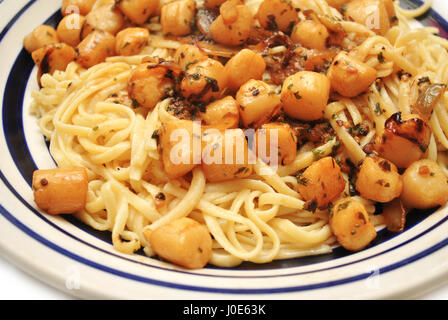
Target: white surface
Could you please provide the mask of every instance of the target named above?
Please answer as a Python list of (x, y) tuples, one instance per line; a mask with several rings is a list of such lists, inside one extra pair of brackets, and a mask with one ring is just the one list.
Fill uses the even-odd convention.
[(5, 290), (0, 290), (0, 300), (7, 300), (16, 299), (25, 300), (63, 300), (72, 299), (72, 297), (47, 285), (17, 268), (8, 261), (0, 257), (0, 287)]
[[(2, 252), (0, 252), (0, 285), (3, 290), (0, 291), (0, 299), (72, 299), (71, 296), (45, 284), (37, 279), (42, 279), (42, 275), (35, 274), (29, 275), (18, 269), (6, 260), (1, 258)], [(421, 299), (448, 299), (448, 284), (442, 287), (425, 294), (419, 297)], [(8, 3), (12, 6), (20, 7), (19, 3), (25, 1), (21, 0), (6, 0), (3, 4)], [(435, 0), (436, 7), (446, 9), (446, 4), (442, 4), (443, 0)], [(0, 27), (4, 22), (10, 19), (0, 22)], [(16, 245), (20, 246), (20, 240)], [(58, 282), (60, 286), (62, 283)], [(44, 263), (45, 259), (41, 262)]]

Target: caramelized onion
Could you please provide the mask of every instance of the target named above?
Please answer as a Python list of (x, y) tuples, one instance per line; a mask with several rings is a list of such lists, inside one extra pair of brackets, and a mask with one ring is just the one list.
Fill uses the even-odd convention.
[(445, 92), (447, 87), (446, 84), (428, 84), (421, 92), (413, 108), (417, 113), (428, 121), (430, 117), (436, 104)]
[(240, 51), (243, 47), (231, 47), (223, 45), (199, 40), (197, 37), (191, 36), (187, 36), (189, 37), (179, 38), (178, 41), (182, 43), (189, 44), (196, 46), (205, 54), (211, 56), (215, 56), (227, 58), (230, 58)]
[(150, 63), (153, 65), (149, 65), (148, 68), (149, 69), (160, 67), (162, 67), (168, 70), (172, 73), (177, 77), (183, 72), (182, 68), (179, 67), (179, 65), (172, 61), (166, 61), (162, 59), (156, 58), (149, 56), (142, 58), (142, 64), (145, 63)]
[(201, 41), (198, 41), (195, 43), (198, 48), (206, 54), (208, 55), (212, 55), (221, 57), (230, 58), (241, 50), (241, 48), (239, 47), (230, 47), (218, 44), (214, 44)]
[(319, 22), (325, 26), (328, 30), (330, 34), (328, 41), (328, 45), (336, 45), (336, 46), (340, 45), (346, 36), (346, 33), (341, 24), (337, 21), (327, 16), (317, 14), (317, 13), (311, 10), (305, 10), (304, 13), (305, 16)]
[(402, 232), (404, 229), (406, 221), (406, 217), (407, 211), (405, 207), (403, 206), (402, 202), (398, 197), (392, 201), (388, 203), (383, 205), (383, 216), (388, 230), (392, 232)]
[(217, 18), (218, 14), (216, 11), (204, 9), (199, 9), (196, 15), (196, 25), (200, 33), (204, 35), (207, 39), (211, 39), (210, 30), (210, 26), (216, 18)]

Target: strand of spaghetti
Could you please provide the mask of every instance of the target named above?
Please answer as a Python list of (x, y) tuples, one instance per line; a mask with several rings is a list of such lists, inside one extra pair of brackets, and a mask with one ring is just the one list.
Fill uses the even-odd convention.
[(135, 233), (137, 236), (143, 247), (150, 247), (150, 243), (149, 242), (144, 235), (143, 231), (144, 227), (148, 224), (148, 222), (143, 215), (142, 215), (132, 207), (129, 207), (129, 211), (130, 221), (128, 221), (127, 225), (128, 229)]
[(90, 160), (94, 163), (96, 164), (100, 164), (108, 162), (112, 160), (120, 157), (124, 154), (130, 152), (131, 146), (129, 141), (124, 141), (119, 143), (118, 143), (114, 146), (106, 149), (104, 152), (97, 154), (91, 154), (90, 156)]
[(149, 158), (158, 160), (160, 158), (159, 154), (157, 150), (157, 141), (154, 135), (160, 127), (160, 123), (158, 122), (159, 116), (159, 105), (163, 102), (159, 102), (153, 110), (149, 112), (145, 121), (144, 134), (144, 142), (145, 152), (148, 153)]
[(257, 190), (267, 193), (268, 192), (275, 192), (273, 188), (266, 183), (262, 181), (253, 179), (240, 179), (238, 180), (226, 181), (218, 183), (209, 183), (206, 185), (205, 192), (227, 192), (238, 191), (246, 189)]
[(395, 6), (399, 13), (409, 19), (414, 18), (415, 18), (422, 15), (431, 8), (433, 1), (431, 0), (424, 0), (422, 5), (419, 7), (415, 9), (408, 9), (408, 10), (400, 8), (400, 1), (397, 2), (399, 3)]
[[(238, 225), (237, 227), (234, 220), (227, 220), (225, 225), (223, 228), (225, 234), (233, 246), (234, 246), (239, 250), (245, 250), (240, 243), (237, 238), (237, 231)], [(237, 197), (231, 205), (230, 210), (234, 215), (239, 215), (241, 208), (250, 194), (250, 190), (246, 189), (239, 192)], [(248, 230), (248, 227), (243, 224), (244, 230)]]
[(448, 114), (446, 110), (444, 105), (439, 101), (436, 105), (434, 109), (435, 111), (430, 119), (430, 123), (431, 127), (439, 141), (445, 148), (448, 148), (448, 140), (446, 136), (448, 132)]
[(261, 207), (265, 205), (276, 205), (297, 209), (302, 209), (304, 208), (305, 202), (295, 197), (290, 196), (285, 194), (275, 193), (264, 193), (262, 194), (261, 194), (258, 200), (259, 206)]
[(144, 169), (143, 165), (146, 159), (145, 144), (141, 142), (144, 141), (144, 130), (145, 120), (142, 115), (137, 115), (134, 122), (133, 131), (131, 137), (131, 150), (130, 173), (130, 179), (136, 181), (140, 180), (143, 174)]
[(375, 135), (376, 135), (376, 131), (373, 129), (369, 131), (368, 134), (361, 139), (359, 145), (363, 148), (372, 141)]
[(427, 158), (436, 162), (437, 160), (437, 147), (435, 139), (434, 134), (431, 134), (430, 142), (428, 147), (427, 154)]
[(101, 187), (103, 183), (103, 181), (97, 180), (91, 180), (88, 184), (88, 192), (86, 202), (85, 210), (92, 213), (98, 212), (104, 209), (105, 209), (104, 199), (101, 197), (100, 192)]
[[(113, 225), (112, 234), (112, 240), (114, 248), (119, 251), (128, 254), (132, 253), (140, 248), (140, 242), (137, 236), (133, 232), (125, 231), (125, 227), (128, 219), (129, 211), (128, 202), (124, 198), (121, 193), (114, 189), (114, 194), (116, 201), (115, 216), (115, 220)], [(123, 239), (129, 240), (124, 242)]]
[(416, 67), (404, 57), (400, 54), (396, 52), (397, 50), (398, 49), (394, 49), (392, 50), (385, 50), (383, 53), (384, 58), (391, 61), (397, 66), (406, 72), (411, 74), (413, 75), (418, 73), (420, 70)]
[(233, 202), (237, 196), (239, 194), (236, 192), (231, 192), (233, 193), (223, 194), (222, 196), (215, 198), (212, 202), (213, 204), (218, 205), (223, 205), (231, 201)]
[[(242, 230), (249, 230), (255, 233), (259, 231), (255, 224), (249, 219), (245, 218), (241, 215), (236, 212), (234, 212), (224, 209), (209, 202), (202, 198), (197, 205), (197, 209), (201, 210), (204, 214), (208, 214), (221, 219), (231, 221), (242, 224), (243, 226)], [(174, 195), (179, 198), (184, 197), (185, 193), (185, 190), (171, 186), (165, 189), (165, 191)], [(240, 195), (243, 203), (250, 194), (249, 190), (243, 190)]]
[[(314, 162), (315, 158), (313, 151), (309, 151), (298, 154), (292, 164), (285, 166), (279, 166), (278, 171), (278, 176), (282, 177), (294, 174), (305, 168), (309, 166)], [(323, 157), (328, 155), (332, 152), (334, 147), (337, 143), (337, 140), (335, 138), (329, 140), (323, 145), (315, 149), (319, 155)]]
[(346, 148), (351, 160), (356, 164), (360, 162), (366, 155), (360, 146), (346, 130), (344, 126), (340, 126), (334, 116), (333, 110), (337, 110), (340, 108), (344, 108), (342, 104), (338, 102), (334, 102), (326, 106), (325, 112), (325, 116), (330, 123), (340, 140)]
[(211, 259), (210, 259), (209, 263), (217, 266), (229, 268), (238, 266), (239, 265), (243, 262), (243, 260), (234, 256), (227, 252), (223, 250), (213, 250)]
[(289, 195), (295, 197), (301, 197), (296, 191), (292, 189), (281, 179), (279, 175), (274, 172), (270, 167), (261, 160), (257, 158), (257, 162), (254, 167), (256, 173), (260, 176), (272, 187), (278, 192)]
[(245, 210), (246, 214), (251, 221), (253, 221), (260, 230), (262, 232), (266, 234), (272, 242), (272, 248), (266, 251), (264, 250), (258, 255), (251, 259), (252, 262), (259, 263), (264, 263), (272, 261), (278, 253), (280, 245), (280, 240), (276, 233), (255, 211), (254, 203), (254, 199), (262, 193), (258, 191), (253, 191), (245, 202)]
[(350, 52), (350, 55), (362, 61), (365, 61), (367, 57), (376, 46), (379, 46), (377, 50), (376, 55), (378, 54), (382, 47), (389, 48), (387, 49), (391, 48), (391, 44), (390, 43), (386, 38), (379, 36), (372, 36), (365, 40), (359, 47), (354, 50)]
[[(378, 95), (370, 94), (372, 95), (366, 96), (365, 95), (365, 99), (371, 115), (375, 124), (375, 128), (377, 132), (377, 136), (381, 136), (383, 134), (386, 118), (385, 111), (386, 111), (381, 104), (378, 98), (379, 98)], [(374, 87), (373, 83), (370, 88)]]
[(68, 124), (68, 120), (71, 118), (81, 102), (94, 93), (106, 87), (111, 85), (114, 81), (123, 80), (129, 77), (129, 72), (125, 72), (116, 76), (117, 80), (109, 80), (101, 81), (98, 85), (90, 86), (86, 85), (77, 92), (70, 94), (68, 98), (62, 104), (58, 109), (54, 117), (53, 123), (56, 129), (81, 136), (87, 136), (91, 132), (90, 128), (85, 128)]
[[(262, 235), (260, 231), (253, 221), (231, 211), (226, 210), (220, 207), (216, 206), (205, 200), (201, 199), (196, 207), (203, 212), (205, 221), (216, 241), (227, 251), (241, 259), (245, 260), (249, 260), (258, 254), (261, 249), (263, 242)], [(244, 225), (252, 234), (256, 240), (256, 244), (252, 250), (248, 252), (244, 250), (234, 237), (231, 242), (226, 236), (220, 224), (217, 219), (223, 219)], [(248, 191), (244, 191), (241, 195), (241, 199), (244, 201), (248, 194)], [(232, 243), (236, 241), (236, 244)]]
[(410, 85), (408, 80), (400, 82), (398, 99), (399, 103), (399, 107), (400, 113), (401, 111), (403, 115), (409, 114), (411, 113), (410, 106), (410, 97), (409, 99), (411, 88), (410, 90)]
[(397, 109), (395, 105), (391, 103), (389, 103), (389, 100), (385, 100), (380, 93), (377, 88), (375, 84), (370, 87), (371, 93), (370, 98), (374, 98), (376, 99), (376, 103), (379, 103), (380, 109), (382, 113), (383, 114), (384, 114), (386, 118), (390, 117), (393, 114), (397, 112)]
[(365, 26), (355, 22), (349, 21), (339, 21), (343, 28), (347, 33), (354, 33), (358, 34), (365, 35), (368, 37), (375, 36), (377, 35), (371, 30)]
[(155, 205), (154, 200), (150, 198), (148, 199), (143, 199), (133, 193), (129, 191), (129, 189), (124, 186), (120, 182), (119, 189), (120, 187), (120, 192), (124, 195), (128, 202), (131, 207), (133, 207), (146, 218), (149, 222), (154, 222), (160, 219), (161, 215), (157, 211)]
[(189, 189), (183, 198), (178, 204), (178, 205), (171, 210), (166, 214), (146, 228), (150, 230), (154, 230), (159, 227), (172, 221), (186, 216), (196, 207), (199, 202), (204, 191), (205, 185), (205, 176), (200, 168), (195, 168), (193, 171), (193, 178)]
[(248, 251), (237, 248), (228, 240), (221, 227), (218, 221), (216, 216), (209, 214), (213, 213), (217, 215), (225, 216), (229, 215), (225, 210), (219, 207), (214, 206), (209, 203), (201, 201), (199, 205), (199, 209), (204, 212), (204, 217), (206, 224), (214, 238), (226, 251), (242, 260), (248, 260), (252, 259), (259, 254), (262, 248), (263, 240), (262, 235), (260, 231), (257, 227), (251, 220), (247, 219), (242, 219), (242, 217), (232, 216), (228, 218), (233, 219), (237, 222), (244, 222), (250, 225), (250, 229), (254, 236), (256, 241), (256, 245), (252, 249), (251, 251)]
[(307, 227), (301, 227), (294, 224), (289, 220), (280, 218), (274, 218), (268, 223), (277, 233), (282, 240), (283, 241), (303, 244), (314, 245), (320, 244), (329, 238), (332, 234), (330, 228), (328, 224), (322, 225), (322, 222), (317, 222), (321, 228), (317, 230), (307, 231)]
[(343, 104), (344, 104), (350, 115), (354, 124), (355, 125), (356, 125), (360, 124), (363, 120), (362, 116), (355, 104), (354, 104), (352, 100), (346, 99), (344, 99), (339, 101)]

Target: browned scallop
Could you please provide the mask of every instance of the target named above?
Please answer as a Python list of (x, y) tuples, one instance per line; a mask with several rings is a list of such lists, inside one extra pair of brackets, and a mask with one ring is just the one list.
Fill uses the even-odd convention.
[(96, 1), (97, 0), (63, 0), (62, 2), (62, 6), (61, 11), (63, 16), (69, 15), (75, 13), (76, 13), (80, 14), (84, 16), (88, 14), (91, 10)]
[(207, 105), (204, 112), (200, 112), (201, 119), (205, 122), (206, 125), (217, 128), (224, 129), (234, 128), (238, 127), (239, 122), (239, 118), (238, 103), (232, 96), (228, 96), (222, 99), (217, 100)]
[[(195, 133), (196, 128), (191, 120), (176, 120), (164, 123), (160, 131), (160, 143), (162, 155), (163, 168), (168, 178), (175, 179), (183, 176), (189, 172), (195, 167), (196, 163), (200, 163), (201, 147), (201, 131), (200, 127)], [(199, 145), (199, 157), (198, 161), (195, 160), (194, 155), (195, 145)]]
[[(392, 17), (389, 16), (389, 12), (392, 12), (390, 3), (388, 3), (386, 7), (386, 1), (382, 0), (354, 0), (347, 3), (344, 7), (344, 14), (347, 19), (361, 24), (365, 26), (369, 29), (378, 34), (384, 36), (391, 27), (391, 21)], [(392, 6), (393, 9), (393, 3)]]
[(325, 157), (315, 162), (306, 169), (298, 178), (299, 183), (298, 188), (299, 192), (308, 203), (307, 208), (323, 208), (327, 207), (329, 203), (337, 199), (346, 187), (346, 181), (343, 177), (340, 167), (332, 157)]
[(448, 201), (448, 185), (446, 176), (438, 164), (432, 160), (426, 159), (422, 159), (411, 164), (406, 170), (403, 175), (403, 191), (400, 197), (404, 204), (409, 208), (428, 209), (443, 205)]
[(192, 101), (196, 101), (209, 102), (211, 99), (218, 98), (227, 84), (227, 78), (224, 66), (219, 61), (209, 58), (207, 58), (196, 63), (189, 65), (185, 72), (185, 76), (181, 83), (181, 92), (184, 97)]
[(36, 170), (33, 174), (33, 180), (32, 184), (35, 202), (39, 208), (50, 214), (68, 214), (75, 213), (85, 208), (87, 196), (88, 184), (87, 170), (83, 168), (57, 168), (59, 169), (41, 170)]
[(281, 105), (280, 97), (275, 92), (266, 82), (259, 80), (255, 80), (251, 79), (241, 86), (236, 95), (236, 99), (239, 105), (239, 110), (242, 123), (246, 128), (258, 128), (265, 123), (267, 123), (273, 115), (278, 110)]
[(403, 181), (395, 165), (388, 160), (375, 156), (369, 156), (364, 159), (357, 177), (356, 188), (360, 193), (362, 197), (368, 199), (383, 203), (387, 203), (400, 196), (403, 188)]
[(155, 14), (159, 5), (159, 0), (126, 0), (124, 1), (116, 1), (116, 5), (124, 14), (130, 21), (136, 24), (140, 25), (145, 23), (149, 18), (151, 16)]
[(151, 245), (151, 247), (158, 256), (188, 269), (198, 269), (202, 268), (210, 261), (212, 254), (212, 239), (207, 227), (190, 218), (186, 218), (177, 219), (152, 231), (150, 234), (146, 233), (145, 234)]
[(128, 87), (128, 93), (133, 102), (133, 106), (136, 107), (154, 108), (159, 101), (167, 96), (167, 94), (174, 88), (173, 81), (169, 76), (169, 71), (165, 66), (154, 63), (144, 63), (137, 66), (132, 72)]
[(187, 70), (190, 65), (197, 63), (207, 58), (207, 56), (196, 46), (188, 44), (182, 44), (176, 51), (174, 57), (174, 61), (178, 64), (181, 69), (186, 70)]
[(58, 36), (56, 31), (53, 27), (46, 25), (40, 25), (34, 29), (31, 33), (26, 36), (23, 41), (24, 48), (30, 53), (34, 52), (34, 51), (43, 47), (46, 45), (54, 44), (59, 42)]
[(399, 168), (406, 168), (414, 162), (421, 159), (425, 153), (429, 145), (431, 134), (431, 130), (428, 124), (419, 116), (415, 114), (406, 115), (402, 117), (401, 113), (396, 113), (386, 120), (384, 133), (376, 142), (375, 147), (376, 149), (382, 157), (391, 161)]
[(234, 1), (230, 0), (223, 3), (220, 8), (220, 14), (210, 26), (210, 33), (214, 41), (229, 46), (235, 46), (244, 44), (249, 37), (252, 28), (254, 24), (254, 18), (248, 7), (239, 3), (239, 1)]
[(363, 62), (351, 57), (345, 52), (341, 51), (334, 59), (329, 69), (327, 74), (331, 84), (331, 88), (340, 94), (346, 97), (354, 97), (366, 91), (369, 87), (377, 78), (377, 71)]
[(294, 6), (292, 1), (276, 0), (264, 0), (259, 7), (256, 18), (257, 17), (262, 27), (269, 30), (276, 31), (278, 30), (287, 33), (291, 32), (294, 25), (299, 21), (298, 12)]
[(241, 129), (230, 129), (223, 131), (212, 130), (210, 127), (208, 130), (204, 131), (202, 139), (203, 144), (202, 153), (202, 168), (207, 181), (214, 182), (245, 178), (251, 175), (253, 170), (253, 163), (251, 160), (247, 142), (244, 134)]
[(107, 32), (114, 35), (120, 31), (125, 24), (125, 20), (123, 14), (113, 5), (106, 4), (95, 8), (88, 14), (86, 16), (86, 20), (83, 26), (82, 33), (81, 35), (83, 39), (89, 34), (94, 31), (102, 31)]
[(76, 56), (76, 52), (74, 48), (64, 43), (58, 43), (45, 46), (44, 47), (34, 51), (32, 55), (33, 60), (38, 68), (38, 79), (39, 85), (41, 76), (46, 73), (53, 74), (56, 70), (65, 71), (67, 66), (70, 62), (74, 61)]
[(293, 29), (291, 35), (291, 40), (307, 48), (312, 49), (324, 50), (327, 46), (327, 41), (329, 36), (329, 32), (325, 26), (319, 22), (314, 20), (303, 20), (296, 24)]
[(242, 49), (226, 63), (225, 68), (228, 78), (228, 87), (234, 91), (237, 91), (243, 84), (252, 79), (261, 80), (266, 68), (266, 64), (262, 56), (251, 50), (247, 49)]
[(78, 45), (81, 41), (81, 33), (82, 27), (85, 21), (85, 17), (78, 14), (70, 14), (72, 15), (65, 16), (60, 22), (57, 28), (57, 35), (61, 41), (74, 47)]
[(210, 9), (216, 9), (220, 7), (226, 0), (205, 0), (204, 3), (205, 6)]
[(191, 32), (195, 22), (196, 3), (192, 0), (175, 0), (177, 1), (170, 2), (164, 5), (161, 10), (160, 22), (162, 27), (162, 33), (167, 36), (180, 36), (187, 35)]
[(290, 125), (286, 123), (272, 122), (263, 125), (257, 131), (256, 141), (257, 145), (257, 156), (267, 162), (274, 156), (278, 156), (278, 164), (287, 165), (291, 164), (295, 159), (297, 151), (297, 139)]
[(77, 54), (76, 61), (84, 67), (89, 68), (97, 64), (104, 62), (106, 58), (115, 54), (115, 37), (111, 34), (107, 32), (99, 31), (94, 31), (87, 36), (77, 47)]
[(321, 119), (324, 117), (324, 111), (329, 99), (330, 89), (330, 80), (324, 75), (316, 72), (308, 71), (300, 71), (286, 78), (282, 85), (281, 98), (284, 110), (287, 115), (293, 118), (306, 121), (313, 121)]
[(352, 198), (343, 198), (334, 203), (330, 216), (330, 226), (339, 243), (346, 249), (352, 251), (359, 251), (366, 247), (377, 235), (374, 225), (370, 219), (368, 214), (363, 204)]
[(149, 39), (149, 33), (148, 29), (135, 27), (136, 28), (127, 28), (120, 31), (116, 36), (116, 42), (115, 51), (117, 55), (127, 56), (136, 55), (140, 53), (148, 43)]

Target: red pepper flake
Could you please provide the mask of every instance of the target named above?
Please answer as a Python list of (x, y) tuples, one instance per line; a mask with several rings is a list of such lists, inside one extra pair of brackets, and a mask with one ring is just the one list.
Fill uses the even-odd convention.
[(336, 120), (336, 123), (341, 127), (345, 126), (344, 125), (344, 121), (340, 120)]
[(155, 196), (155, 204), (157, 209), (158, 209), (162, 208), (165, 204), (166, 197), (164, 193), (160, 192)]
[(429, 166), (424, 166), (426, 165), (422, 166), (421, 166), (418, 171), (419, 174), (422, 175), (428, 175), (430, 172), (429, 168), (427, 167)]

